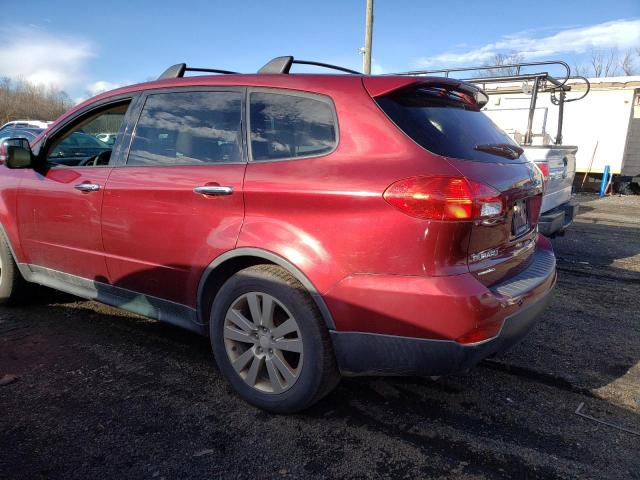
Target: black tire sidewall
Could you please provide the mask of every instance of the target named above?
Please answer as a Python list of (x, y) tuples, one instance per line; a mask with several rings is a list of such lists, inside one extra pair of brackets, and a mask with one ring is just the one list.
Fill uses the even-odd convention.
[[(241, 272), (232, 277), (220, 290), (213, 304), (210, 321), (210, 338), (215, 358), (220, 369), (232, 385), (245, 400), (258, 407), (277, 413), (293, 413), (303, 409), (313, 402), (322, 386), (324, 365), (327, 360), (319, 330), (325, 326), (318, 323), (318, 316), (305, 297), (306, 293), (277, 277), (260, 272), (253, 272), (249, 275)], [(296, 319), (303, 343), (303, 364), (301, 373), (293, 386), (281, 394), (263, 393), (247, 385), (232, 366), (225, 349), (223, 334), (224, 322), (227, 310), (238, 297), (249, 292), (260, 292), (269, 294), (282, 303)]]
[(4, 304), (12, 300), (14, 296), (15, 276), (17, 274), (16, 267), (13, 257), (3, 233), (0, 232), (0, 258), (2, 262), (0, 274), (0, 304)]

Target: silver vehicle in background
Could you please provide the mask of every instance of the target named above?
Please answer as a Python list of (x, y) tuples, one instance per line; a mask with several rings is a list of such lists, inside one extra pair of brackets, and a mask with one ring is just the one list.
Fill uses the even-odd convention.
[(523, 145), (524, 153), (528, 159), (535, 162), (542, 171), (546, 180), (546, 185), (541, 210), (541, 214), (538, 225), (539, 231), (546, 236), (563, 235), (565, 230), (573, 221), (578, 212), (579, 205), (572, 195), (573, 183), (576, 170), (576, 158), (577, 146), (554, 145), (537, 146)]
[(26, 119), (24, 120), (15, 120), (8, 122), (4, 124), (0, 127), (0, 135), (3, 135), (7, 130), (12, 129), (35, 129), (33, 128), (46, 129), (53, 121), (30, 120)]

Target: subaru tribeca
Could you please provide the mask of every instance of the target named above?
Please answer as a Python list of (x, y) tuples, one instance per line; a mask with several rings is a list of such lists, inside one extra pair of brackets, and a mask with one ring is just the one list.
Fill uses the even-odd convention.
[[(536, 231), (544, 185), (540, 172), (480, 110), (487, 99), (483, 91), (470, 84), (446, 78), (401, 76), (367, 76), (324, 64), (350, 74), (288, 74), (292, 63), (313, 63), (278, 56), (254, 75), (172, 66), (156, 81), (125, 87), (95, 97), (68, 111), (28, 146), (9, 140), (2, 145), (0, 184), (1, 260), (0, 295), (4, 304), (14, 300), (34, 282), (184, 327), (210, 337), (214, 356), (222, 373), (245, 400), (262, 408), (283, 413), (303, 410), (329, 392), (342, 375), (441, 375), (463, 370), (517, 342), (529, 331), (548, 302), (556, 277), (554, 256), (549, 241)], [(107, 130), (118, 131), (113, 145), (98, 149), (81, 139)], [(221, 74), (184, 77), (188, 70)]]

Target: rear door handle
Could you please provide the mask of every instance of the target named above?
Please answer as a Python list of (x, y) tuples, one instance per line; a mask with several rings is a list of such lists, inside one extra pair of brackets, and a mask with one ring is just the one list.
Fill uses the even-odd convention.
[(196, 193), (205, 195), (210, 196), (220, 196), (231, 195), (233, 192), (233, 187), (229, 186), (209, 185), (199, 186), (194, 188), (193, 191)]
[(100, 189), (100, 185), (91, 183), (81, 183), (76, 185), (75, 184), (74, 188), (83, 192), (92, 192), (97, 191)]

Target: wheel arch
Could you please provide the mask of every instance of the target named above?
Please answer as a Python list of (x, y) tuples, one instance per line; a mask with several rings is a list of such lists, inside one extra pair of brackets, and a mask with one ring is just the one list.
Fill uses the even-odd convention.
[(280, 266), (296, 278), (309, 293), (317, 306), (328, 329), (332, 331), (336, 329), (332, 316), (323, 298), (314, 285), (301, 270), (284, 258), (272, 252), (254, 247), (242, 247), (226, 252), (219, 256), (208, 265), (202, 275), (198, 286), (197, 297), (197, 309), (198, 321), (203, 325), (208, 323), (208, 312), (218, 291), (225, 281), (238, 271), (253, 265), (268, 263)]

